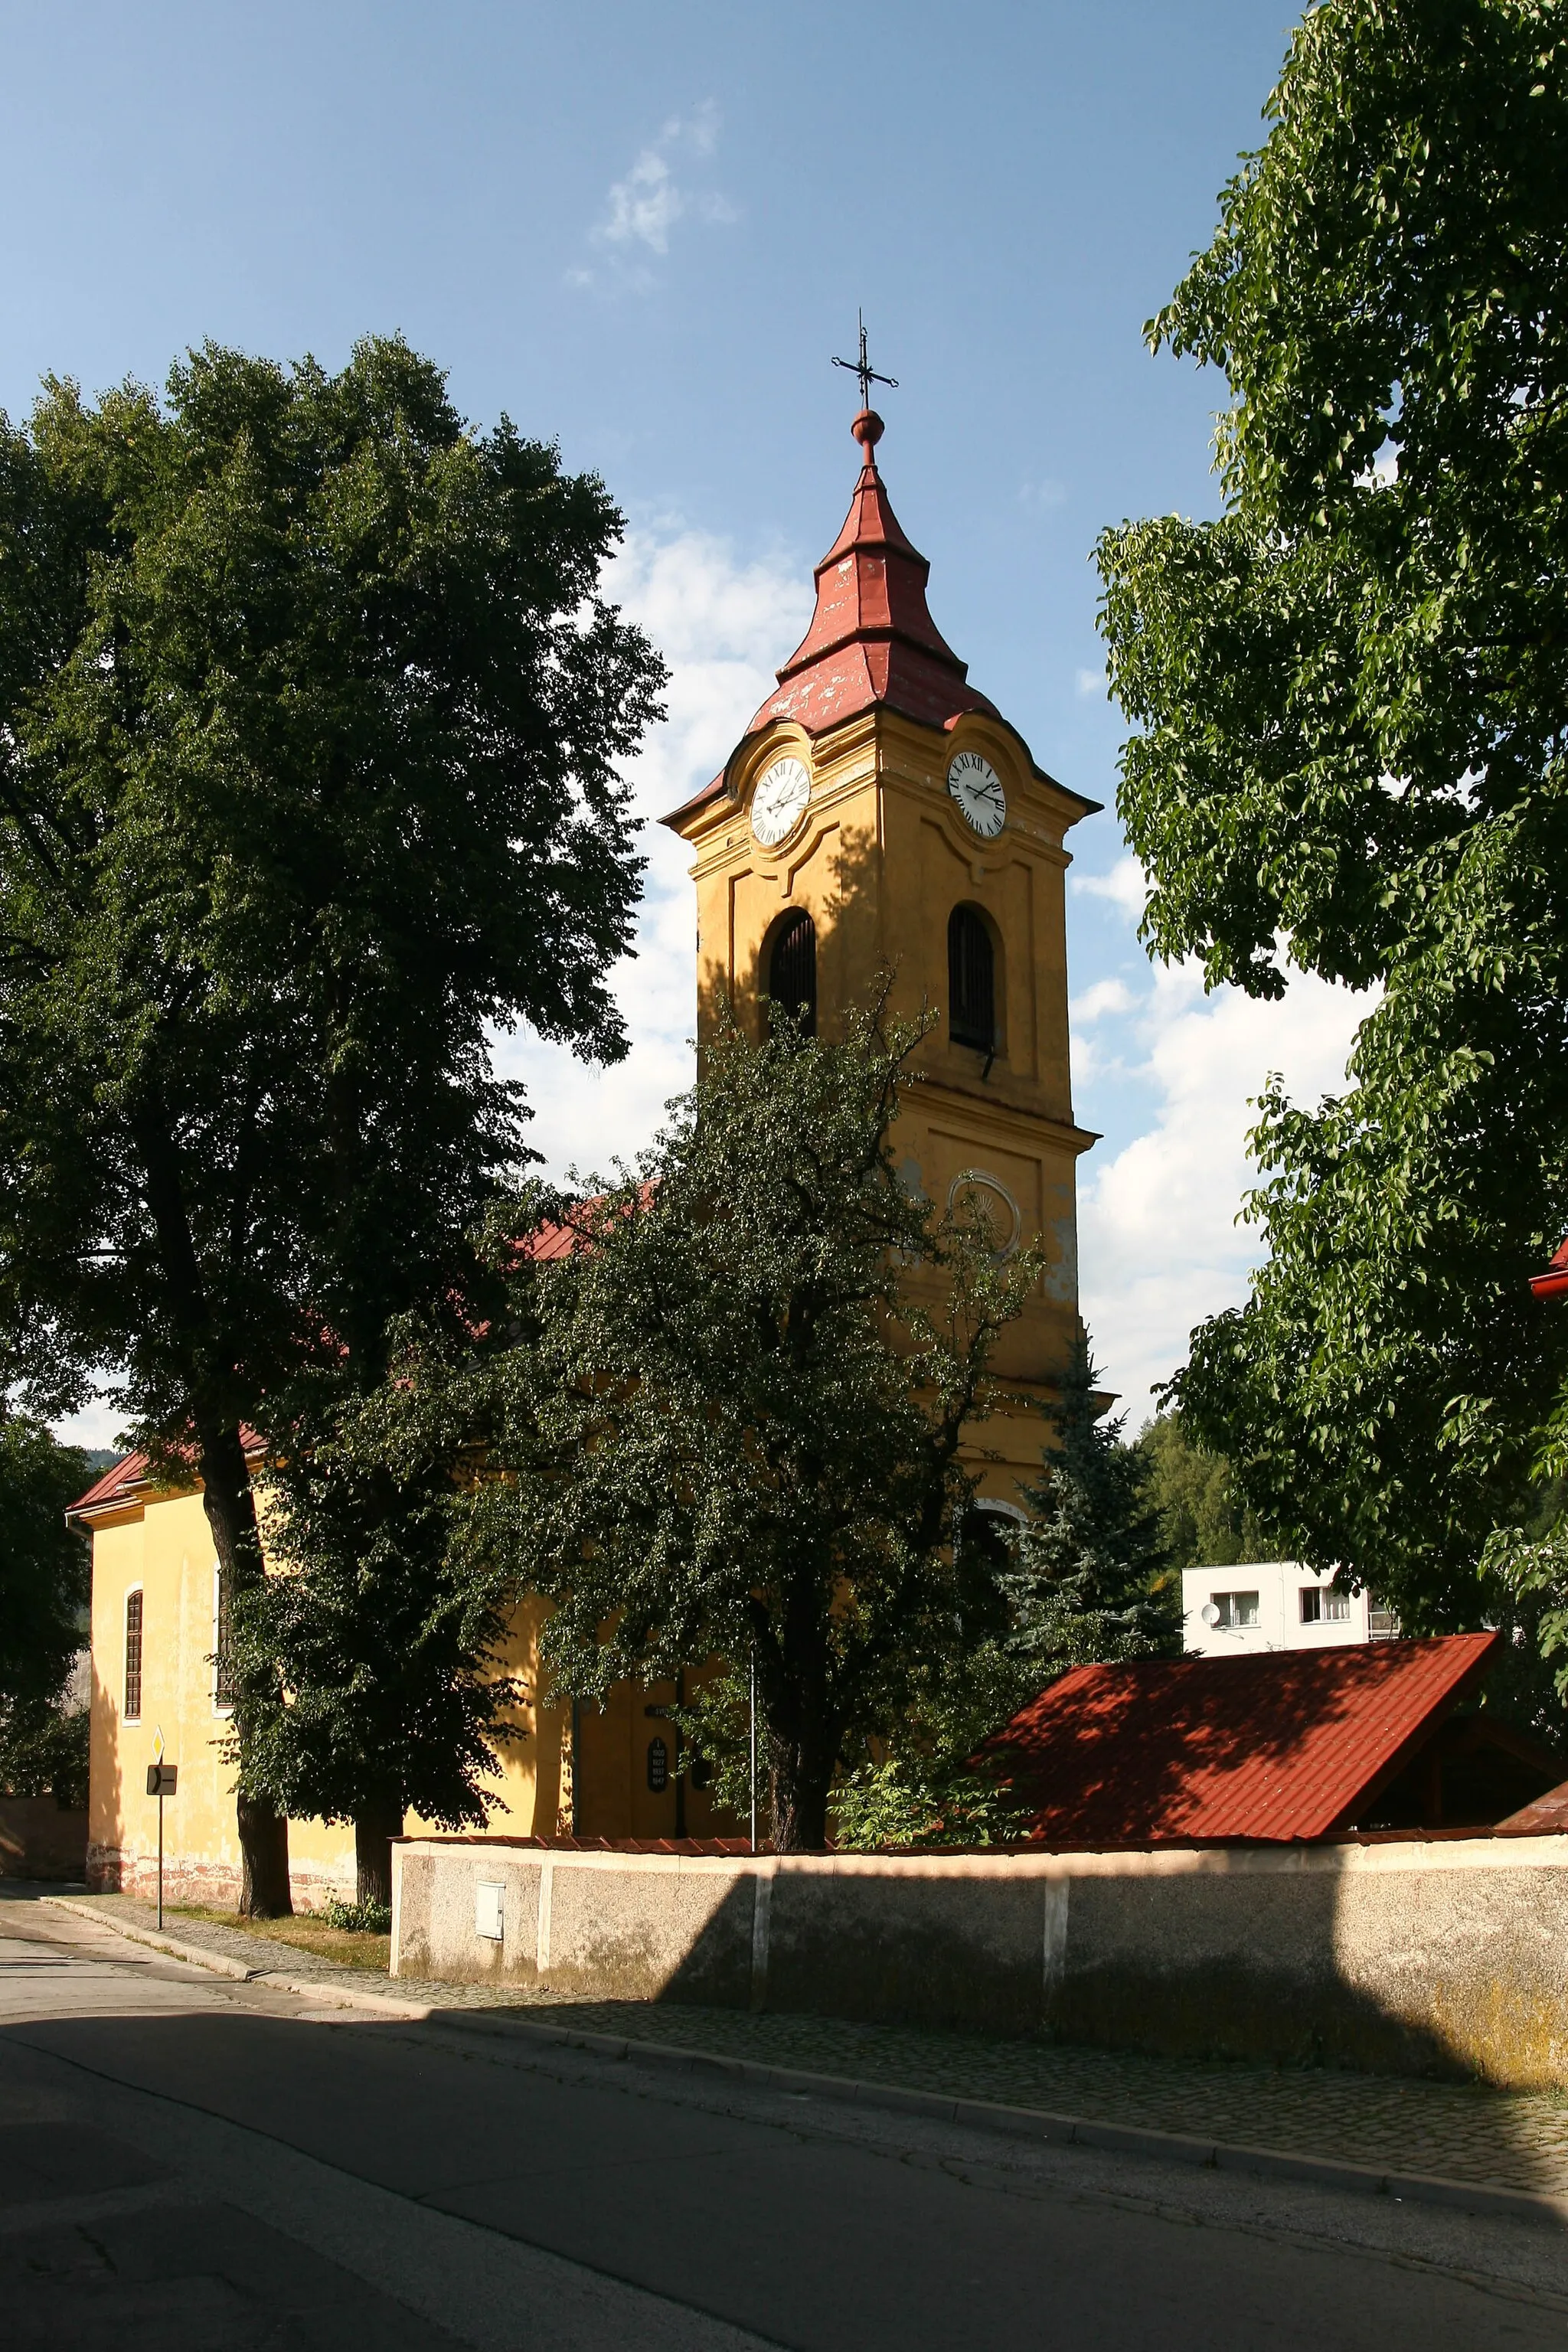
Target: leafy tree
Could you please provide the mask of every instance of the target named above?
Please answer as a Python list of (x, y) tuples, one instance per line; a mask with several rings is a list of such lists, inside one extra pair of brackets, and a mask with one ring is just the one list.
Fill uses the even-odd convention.
[(1170, 1653), (1181, 1646), (1180, 1587), (1170, 1568), (1142, 1454), (1123, 1441), (1124, 1417), (1104, 1422), (1087, 1338), (1080, 1335), (1047, 1417), (1052, 1431), (1037, 1483), (1022, 1490), (1028, 1515), (1015, 1526), (995, 1512), (972, 1511), (960, 1528), (960, 1551), (968, 1554), (971, 1588), (988, 1594), (984, 1628), (979, 1641), (938, 1648), (921, 1663), (905, 1713), (879, 1755), (858, 1764), (834, 1799), (837, 1842), (862, 1850), (909, 1844), (987, 1844), (1020, 1833), (1020, 1809), (976, 1755), (984, 1741), (1061, 1673), (1078, 1664)]
[(1232, 1458), (1242, 1496), (1298, 1555), (1372, 1580), (1413, 1630), (1465, 1622), (1501, 1602), (1476, 1563), (1487, 1530), (1513, 1513), (1543, 1417), (1568, 1366), (1568, 1321), (1534, 1307), (1524, 1280), (1568, 1226), (1568, 16), (1560, 0), (1324, 0), (1298, 28), (1268, 110), (1269, 135), (1222, 194), (1220, 226), (1148, 337), (1226, 372), (1232, 395), (1217, 439), (1226, 509), (1216, 521), (1146, 520), (1104, 533), (1100, 547), (1111, 688), (1138, 730), (1124, 751), (1118, 805), (1151, 884), (1144, 933), (1156, 954), (1201, 957), (1209, 979), (1278, 996), (1291, 964), (1370, 993), (1342, 1097), (1304, 1110), (1268, 1085), (1253, 1144), (1266, 1180), (1251, 1204), (1268, 1250), (1245, 1307), (1201, 1326), (1175, 1394), (1194, 1436)]
[(1173, 1575), (1197, 1564), (1226, 1566), (1276, 1557), (1276, 1552), (1254, 1515), (1238, 1498), (1229, 1459), (1193, 1442), (1180, 1411), (1165, 1411), (1150, 1420), (1135, 1441), (1150, 1504), (1158, 1516), (1162, 1539)]
[(379, 1445), (377, 1399), (344, 1396), (335, 1380), (298, 1402), (287, 1444), (262, 1481), (266, 1536), (276, 1570), (241, 1594), (235, 1614), (230, 1671), (249, 1697), (245, 1769), (249, 1785), (284, 1814), (353, 1822), (360, 1906), (391, 1904), (391, 1845), (409, 1809), (449, 1830), (484, 1822), (495, 1798), (482, 1786), (501, 1746), (517, 1735), (510, 1710), (521, 1691), (501, 1659), (508, 1622), (501, 1593), (464, 1571), (449, 1548), (451, 1468), (448, 1450), (385, 1458)]
[(513, 1218), (508, 1339), (447, 1381), (429, 1359), (405, 1370), (407, 1412), (446, 1412), (484, 1446), (493, 1474), (472, 1492), (469, 1538), (514, 1581), (553, 1601), (543, 1644), (555, 1686), (585, 1698), (628, 1676), (647, 1683), (717, 1656), (730, 1668), (702, 1692), (700, 1743), (708, 1754), (737, 1748), (753, 1656), (773, 1847), (789, 1852), (824, 1843), (830, 1790), (843, 1758), (898, 1718), (924, 1658), (977, 1637), (969, 1612), (986, 1604), (952, 1537), (973, 1490), (959, 1440), (994, 1402), (987, 1365), (996, 1332), (1017, 1313), (1041, 1266), (1034, 1252), (998, 1259), (986, 1227), (938, 1217), (895, 1177), (888, 1141), (923, 1027), (854, 1014), (841, 1042), (802, 1040), (783, 1015), (760, 1047), (732, 1030), (706, 1050), (699, 1081), (654, 1149), (600, 1197), (569, 1211), (570, 1255), (517, 1257)]
[[(627, 945), (639, 868), (616, 768), (654, 711), (660, 665), (596, 591), (620, 520), (596, 479), (563, 476), (552, 446), (464, 425), (437, 370), (396, 340), (366, 340), (336, 375), (308, 360), (289, 369), (209, 345), (172, 370), (165, 404), (132, 383), (92, 404), (52, 379), (26, 426), (0, 420), (0, 1373), (51, 1412), (79, 1397), (95, 1366), (122, 1366), (119, 1401), (159, 1459), (200, 1477), (216, 1552), (231, 1599), (262, 1573), (243, 1431), (285, 1419), (291, 1383), (322, 1362), (364, 1391), (380, 1378), (390, 1319), (474, 1280), (468, 1230), (524, 1158), (521, 1094), (493, 1075), (489, 1036), (520, 1019), (589, 1055), (615, 1056), (625, 1042), (605, 975)], [(242, 1908), (288, 1908), (286, 1824), (246, 1773), (247, 1702), (277, 1687), (239, 1695)]]
[(87, 1712), (68, 1706), (66, 1688), (75, 1658), (87, 1643), (90, 1564), (86, 1541), (64, 1518), (67, 1508), (89, 1482), (88, 1458), (77, 1448), (64, 1445), (40, 1423), (8, 1415), (0, 1419), (0, 1790), (17, 1795), (56, 1794), (62, 1804), (85, 1803)]
[(0, 1793), (36, 1797), (52, 1794), (61, 1808), (81, 1810), (88, 1806), (90, 1708), (86, 1705), (71, 1706), (63, 1696), (49, 1699), (34, 1698), (0, 1701)]
[(59, 1444), (45, 1425), (18, 1416), (0, 1417), (0, 1704), (51, 1704), (60, 1696), (77, 1654), (86, 1644), (90, 1569), (87, 1544), (79, 1532), (66, 1526), (65, 1512), (89, 1483), (85, 1458), (78, 1449)]

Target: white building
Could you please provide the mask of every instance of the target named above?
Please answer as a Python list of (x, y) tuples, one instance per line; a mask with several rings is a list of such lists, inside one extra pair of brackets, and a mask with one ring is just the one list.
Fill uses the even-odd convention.
[(1360, 1643), (1393, 1636), (1398, 1627), (1388, 1612), (1373, 1605), (1366, 1591), (1353, 1594), (1334, 1591), (1331, 1576), (1294, 1562), (1279, 1561), (1226, 1567), (1202, 1566), (1183, 1570), (1184, 1649), (1189, 1654), (1214, 1656)]

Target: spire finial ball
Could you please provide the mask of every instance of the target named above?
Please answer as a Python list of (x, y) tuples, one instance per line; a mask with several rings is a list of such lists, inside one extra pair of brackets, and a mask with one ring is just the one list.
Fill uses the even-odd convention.
[(851, 425), (852, 435), (864, 448), (868, 461), (872, 461), (872, 452), (885, 431), (883, 420), (878, 414), (868, 407), (858, 414)]

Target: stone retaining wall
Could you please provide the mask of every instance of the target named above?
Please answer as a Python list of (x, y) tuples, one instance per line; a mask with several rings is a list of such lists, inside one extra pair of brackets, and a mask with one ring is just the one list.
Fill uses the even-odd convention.
[(61, 1807), (51, 1795), (40, 1797), (0, 1796), (0, 1875), (29, 1880), (81, 1884), (85, 1879), (88, 1811)]
[[(1029, 1852), (954, 1855), (782, 1857), (556, 1850), (535, 1841), (425, 1837), (394, 1846), (393, 1974), (543, 1984), (566, 1997), (658, 1999), (952, 2025), (1178, 2053), (1342, 2062), (1401, 2072), (1466, 2072), (1513, 2085), (1568, 2084), (1568, 1836), (1351, 1843), (1065, 1855)], [(500, 1941), (478, 1934), (479, 1910), (493, 1913), (500, 1886)]]

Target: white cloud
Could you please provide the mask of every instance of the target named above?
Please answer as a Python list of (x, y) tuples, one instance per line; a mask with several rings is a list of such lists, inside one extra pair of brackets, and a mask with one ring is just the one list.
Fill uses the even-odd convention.
[(634, 956), (619, 967), (612, 981), (631, 1044), (626, 1060), (607, 1069), (578, 1061), (564, 1048), (521, 1032), (500, 1041), (496, 1058), (506, 1075), (523, 1078), (535, 1113), (529, 1139), (557, 1177), (573, 1165), (604, 1171), (617, 1154), (630, 1156), (658, 1130), (666, 1100), (690, 1084), (696, 1006), (695, 904), (687, 845), (656, 821), (717, 773), (750, 717), (773, 686), (776, 663), (804, 632), (811, 607), (811, 569), (802, 559), (781, 556), (743, 564), (727, 542), (710, 534), (678, 530), (633, 531), (608, 572), (605, 592), (655, 639), (671, 669), (665, 719), (627, 771), (648, 863)]
[(1152, 972), (1151, 989), (1130, 1015), (1128, 1045), (1142, 1049), (1138, 1075), (1152, 1090), (1154, 1115), (1145, 1130), (1098, 1169), (1092, 1156), (1080, 1163), (1080, 1257), (1083, 1311), (1105, 1379), (1125, 1400), (1134, 1429), (1151, 1410), (1150, 1383), (1167, 1377), (1185, 1360), (1189, 1331), (1200, 1320), (1242, 1300), (1262, 1244), (1255, 1228), (1236, 1223), (1243, 1198), (1258, 1180), (1246, 1151), (1246, 1137), (1257, 1116), (1250, 1107), (1270, 1070), (1281, 1071), (1288, 1092), (1305, 1106), (1339, 1090), (1356, 1027), (1374, 1001), (1304, 975), (1294, 975), (1283, 1001), (1263, 1003), (1226, 988), (1205, 998), (1199, 968), (1190, 964)]
[(1139, 860), (1130, 854), (1120, 858), (1109, 873), (1098, 876), (1075, 873), (1071, 877), (1071, 887), (1076, 893), (1105, 898), (1136, 919), (1142, 919), (1147, 897), (1146, 880)]
[(1139, 1001), (1122, 981), (1113, 978), (1098, 981), (1071, 1001), (1071, 1014), (1075, 1023), (1088, 1024), (1108, 1015), (1123, 1013), (1131, 1011)]
[[(604, 216), (591, 232), (592, 241), (615, 261), (619, 280), (644, 289), (655, 281), (643, 256), (667, 257), (672, 230), (683, 220), (694, 219), (710, 224), (728, 224), (739, 217), (733, 205), (717, 190), (694, 189), (676, 173), (678, 157), (707, 158), (717, 145), (719, 118), (716, 107), (708, 100), (685, 117), (668, 120), (656, 141), (638, 154), (626, 177), (610, 185)], [(568, 273), (570, 282), (588, 286), (596, 283), (595, 271), (578, 267)]]
[(1075, 670), (1075, 691), (1079, 698), (1087, 698), (1104, 691), (1107, 682), (1104, 667), (1091, 668), (1080, 667)]

